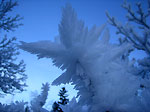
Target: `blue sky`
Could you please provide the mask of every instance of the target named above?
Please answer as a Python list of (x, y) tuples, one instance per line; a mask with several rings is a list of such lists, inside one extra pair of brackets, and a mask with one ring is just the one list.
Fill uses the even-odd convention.
[[(86, 26), (91, 27), (95, 24), (98, 26), (103, 24), (107, 22), (107, 18), (105, 12), (108, 11), (110, 15), (115, 17), (119, 20), (124, 23), (125, 19), (126, 11), (120, 6), (123, 2), (123, 0), (20, 0), (19, 2), (19, 6), (17, 6), (12, 14), (12, 15), (19, 14), (25, 18), (21, 21), (24, 25), (19, 28), (14, 32), (10, 32), (7, 36), (16, 36), (18, 40), (19, 41), (32, 42), (42, 40), (53, 40), (56, 35), (57, 37), (58, 33), (58, 25), (61, 19), (61, 10), (63, 6), (65, 6), (66, 3), (70, 3), (77, 13), (78, 14), (78, 18), (83, 20), (84, 21)], [(62, 73), (62, 71), (54, 66), (53, 65), (51, 61), (51, 59), (46, 59), (46, 58), (38, 60), (36, 56), (21, 50), (20, 49), (21, 55), (20, 53), (19, 59), (23, 59), (25, 61), (26, 65), (26, 74), (28, 75), (27, 84), (28, 86), (26, 91), (13, 97), (9, 96), (7, 96), (1, 100), (5, 102), (9, 102), (12, 100), (29, 100), (31, 95), (31, 92), (34, 91), (40, 92), (40, 90), (42, 83), (50, 82), (48, 83), (50, 83)], [(52, 86), (50, 87), (49, 96), (49, 103), (51, 104), (57, 99), (58, 99), (57, 95), (60, 88), (61, 87)], [(111, 42), (117, 42), (118, 37), (115, 33), (116, 29), (115, 28), (108, 25), (111, 35)], [(76, 94), (75, 90), (72, 90), (73, 86), (67, 85), (66, 86), (66, 87), (69, 92), (70, 98)], [(145, 7), (146, 1), (147, 0), (128, 0), (128, 2), (129, 2), (133, 5), (138, 1), (142, 1), (142, 2)], [(139, 54), (142, 58), (144, 55), (143, 53), (139, 53)], [(135, 52), (134, 56), (137, 55)]]

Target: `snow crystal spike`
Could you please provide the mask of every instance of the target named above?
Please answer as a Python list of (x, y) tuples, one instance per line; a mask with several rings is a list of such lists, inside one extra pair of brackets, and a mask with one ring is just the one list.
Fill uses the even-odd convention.
[[(62, 19), (59, 25), (59, 34), (60, 42), (42, 41), (22, 44), (21, 48), (31, 53), (43, 58), (43, 57), (52, 58), (54, 65), (65, 71), (59, 77), (53, 81), (52, 85), (59, 85), (63, 82), (65, 84), (71, 82), (75, 85), (74, 89), (75, 88), (79, 91), (78, 93), (79, 99), (79, 103), (75, 103), (75, 106), (79, 105), (88, 105), (91, 112), (97, 112), (100, 110), (104, 111), (110, 109), (115, 112), (122, 111), (126, 111), (130, 109), (136, 109), (138, 108), (134, 108), (139, 106), (138, 111), (141, 112), (143, 111), (143, 107), (141, 107), (141, 101), (136, 97), (131, 96), (135, 96), (135, 92), (139, 89), (139, 85), (141, 84), (140, 80), (133, 74), (137, 72), (134, 66), (131, 66), (131, 62), (128, 60), (122, 60), (121, 56), (125, 53), (132, 48), (132, 44), (124, 43), (121, 45), (111, 44), (107, 41), (109, 41), (109, 31), (107, 28), (101, 40), (100, 41), (98, 37), (101, 32), (100, 28), (95, 26), (90, 30), (86, 27), (84, 27), (84, 24), (78, 19), (76, 14), (73, 8), (67, 5), (63, 10)], [(143, 96), (145, 100), (148, 97)], [(78, 65), (81, 63), (82, 67)]]
[(105, 30), (101, 40), (103, 44), (104, 43), (107, 44), (108, 43), (110, 39), (110, 35), (109, 30), (107, 27), (106, 30)]

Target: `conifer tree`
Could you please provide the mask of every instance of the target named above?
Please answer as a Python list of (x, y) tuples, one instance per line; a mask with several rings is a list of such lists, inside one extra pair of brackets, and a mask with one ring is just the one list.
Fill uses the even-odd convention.
[(42, 88), (40, 89), (42, 89), (41, 94), (40, 94), (34, 98), (32, 99), (30, 103), (31, 103), (31, 110), (34, 112), (40, 112), (44, 109), (43, 106), (45, 105), (48, 95), (49, 87), (49, 83), (44, 83), (46, 84), (42, 84)]
[(52, 112), (63, 112), (63, 111), (60, 106), (61, 105), (66, 105), (69, 101), (68, 97), (67, 99), (68, 95), (66, 94), (67, 92), (65, 88), (66, 87), (62, 87), (62, 88), (59, 93), (58, 96), (60, 97), (58, 102), (54, 102), (52, 106), (53, 109)]
[(59, 104), (55, 101), (52, 106), (52, 111), (50, 112), (63, 112), (62, 109), (61, 109)]
[(66, 94), (67, 92), (65, 88), (66, 87), (62, 87), (62, 88), (59, 93), (58, 96), (59, 94), (60, 98), (58, 102), (60, 105), (66, 105), (69, 101), (68, 97), (67, 99), (68, 95)]
[(25, 65), (23, 61), (23, 60), (18, 63), (16, 62), (17, 58), (18, 53), (19, 54), (16, 42), (16, 38), (15, 37), (11, 38), (8, 38), (7, 35), (2, 36), (2, 32), (3, 30), (3, 34), (10, 31), (13, 31), (21, 25), (23, 25), (17, 22), (22, 19), (19, 15), (13, 16), (9, 16), (8, 13), (12, 11), (15, 6), (17, 6), (17, 2), (13, 2), (12, 0), (6, 1), (8, 0), (1, 0), (0, 3), (0, 40), (0, 95), (7, 94), (11, 94), (16, 90), (22, 91), (24, 90), (23, 88), (27, 85), (23, 82), (25, 81), (27, 77), (25, 73)]

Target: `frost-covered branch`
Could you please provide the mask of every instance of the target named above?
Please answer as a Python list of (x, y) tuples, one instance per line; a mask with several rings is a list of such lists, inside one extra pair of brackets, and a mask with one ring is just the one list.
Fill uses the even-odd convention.
[(130, 4), (128, 4), (125, 0), (124, 3), (122, 6), (123, 8), (127, 10), (128, 14), (126, 17), (127, 17), (128, 21), (137, 22), (135, 23), (142, 25), (143, 27), (139, 27), (144, 29), (145, 26), (145, 28), (150, 29), (150, 26), (148, 25), (146, 19), (147, 21), (147, 19), (150, 15), (149, 6), (146, 13), (145, 14), (143, 10), (140, 2), (136, 3), (137, 9), (138, 9), (137, 12), (137, 16), (132, 9)]
[(17, 63), (15, 62), (17, 58), (15, 57), (20, 53), (17, 51), (18, 49), (15, 42), (16, 40), (16, 38), (9, 39), (8, 40), (6, 36), (5, 35), (5, 39), (4, 37), (0, 42), (0, 55), (1, 53), (0, 58), (0, 88), (2, 92), (0, 92), (1, 93), (8, 93), (10, 94), (16, 90), (24, 91), (23, 87), (24, 87), (27, 85), (23, 82), (26, 80), (27, 76), (24, 72), (25, 72), (25, 65), (22, 59), (19, 63)]
[[(149, 57), (142, 59), (144, 60), (139, 60), (138, 62), (140, 69), (138, 74), (142, 75), (143, 78), (150, 76), (149, 74), (150, 72), (150, 66), (148, 63), (146, 66), (147, 60), (149, 63), (150, 53), (150, 25), (148, 21), (149, 21), (150, 17), (150, 0), (148, 0), (148, 7), (146, 11), (144, 11), (140, 2), (136, 3), (137, 10), (136, 13), (132, 10), (131, 5), (125, 1), (122, 6), (128, 13), (126, 17), (127, 17), (127, 24), (125, 25), (121, 24), (113, 17), (111, 17), (107, 12), (106, 14), (108, 18), (110, 24), (117, 28), (117, 34), (123, 34), (121, 35), (125, 36), (125, 41), (129, 41), (133, 43), (134, 47), (138, 49), (138, 50), (142, 50), (146, 52), (148, 56)], [(134, 23), (133, 27), (132, 24), (132, 23)], [(120, 42), (122, 43), (121, 39)]]
[(0, 112), (27, 112), (24, 110), (27, 104), (27, 102), (22, 102), (24, 101), (19, 102), (17, 101), (13, 103), (12, 103), (8, 105), (9, 104), (1, 104), (0, 102)]
[[(120, 34), (121, 34), (125, 36), (128, 40), (134, 44), (134, 47), (140, 50), (144, 50), (149, 56), (150, 54), (150, 26), (147, 22), (147, 21), (150, 16), (150, 4), (149, 0), (148, 1), (148, 5), (149, 3), (148, 7), (147, 12), (144, 12), (141, 6), (141, 3), (137, 3), (136, 5), (138, 9), (136, 15), (132, 9), (130, 4), (129, 4), (125, 1), (122, 6), (122, 7), (126, 9), (128, 13), (126, 17), (127, 17), (128, 21), (129, 22), (125, 25), (124, 25), (120, 23), (113, 17), (111, 17), (107, 12), (106, 14), (109, 20), (109, 23), (117, 28), (117, 32), (115, 33)], [(141, 31), (141, 35), (136, 32), (135, 30), (136, 29), (132, 27), (131, 24), (128, 23), (133, 22), (137, 24), (137, 29), (140, 29)]]
[(23, 24), (17, 22), (19, 21), (23, 18), (19, 16), (21, 15), (17, 15), (13, 17), (9, 16), (8, 17), (8, 13), (12, 11), (14, 7), (18, 5), (17, 2), (13, 2), (12, 0), (7, 1), (5, 0), (1, 0), (0, 7), (0, 30), (2, 30), (2, 29), (6, 31), (14, 31), (15, 28), (19, 28), (17, 27)]

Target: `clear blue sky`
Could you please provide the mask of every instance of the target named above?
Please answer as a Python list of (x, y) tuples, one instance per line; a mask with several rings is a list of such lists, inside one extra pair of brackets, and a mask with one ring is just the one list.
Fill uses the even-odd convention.
[[(19, 6), (15, 8), (13, 14), (19, 14), (25, 18), (21, 21), (24, 25), (19, 28), (14, 32), (9, 33), (9, 36), (15, 36), (17, 37), (19, 41), (32, 42), (42, 40), (53, 40), (56, 35), (57, 37), (58, 33), (58, 25), (61, 19), (61, 9), (66, 3), (70, 3), (77, 13), (78, 14), (78, 18), (83, 20), (87, 26), (91, 27), (93, 24), (99, 25), (103, 24), (107, 22), (107, 18), (104, 11), (108, 11), (110, 15), (114, 16), (119, 20), (121, 20), (124, 24), (126, 11), (122, 8), (121, 7), (122, 2), (123, 4), (123, 0), (18, 0), (19, 2)], [(27, 84), (28, 84), (27, 91), (22, 93), (23, 94), (18, 94), (13, 98), (9, 97), (5, 97), (5, 102), (8, 102), (12, 100), (12, 99), (17, 100), (29, 100), (31, 91), (35, 91), (36, 89), (39, 93), (42, 83), (48, 82), (50, 83), (62, 73), (62, 71), (52, 65), (51, 59), (42, 59), (38, 60), (36, 56), (20, 50), (21, 54), (20, 53), (19, 59), (23, 59), (25, 61), (26, 65), (26, 74), (28, 75)], [(61, 87), (52, 87), (51, 85), (49, 99), (50, 104), (55, 100), (58, 98), (57, 95), (60, 88)], [(110, 29), (111, 37), (111, 42), (116, 42), (117, 38), (118, 39), (115, 33), (116, 29), (108, 25)], [(72, 88), (70, 85), (66, 86), (70, 96), (72, 97), (72, 96), (76, 95), (76, 93)], [(132, 5), (136, 3), (138, 1), (142, 1), (143, 4), (146, 5), (146, 0), (128, 0)], [(137, 54), (142, 56), (144, 54), (140, 53), (142, 54)]]

